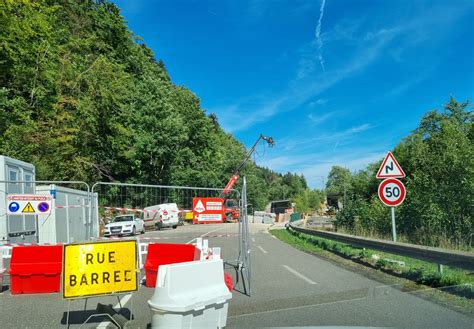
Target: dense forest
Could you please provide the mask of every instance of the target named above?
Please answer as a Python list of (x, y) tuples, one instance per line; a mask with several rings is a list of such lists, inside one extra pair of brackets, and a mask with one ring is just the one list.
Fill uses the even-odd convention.
[[(199, 98), (184, 86), (178, 86), (173, 83), (163, 62), (159, 60), (140, 38), (129, 31), (117, 7), (106, 0), (66, 0), (18, 1), (0, 0), (0, 153), (36, 164), (37, 179), (48, 180), (116, 181), (153, 184), (224, 187), (229, 177), (244, 157), (245, 147), (219, 126), (218, 118), (201, 107)], [(290, 198), (307, 188), (305, 178), (289, 173), (284, 175), (257, 166), (251, 162), (244, 171), (249, 183), (249, 201), (257, 209), (262, 209), (269, 200)]]
[[(441, 112), (436, 110), (426, 113), (417, 128), (396, 146), (393, 153), (407, 175), (402, 179), (407, 191), (406, 199), (396, 210), (397, 231), (405, 241), (426, 245), (454, 247), (466, 249), (472, 248), (474, 227), (474, 113), (469, 102), (458, 102), (452, 96)], [(344, 208), (336, 214), (339, 227), (360, 235), (382, 236), (389, 237), (391, 231), (390, 208), (382, 204), (377, 195), (377, 189), (380, 181), (376, 179), (376, 173), (382, 162), (381, 158), (378, 163), (371, 164), (364, 170), (352, 174), (348, 169), (338, 166), (333, 166), (327, 181), (327, 192), (339, 194), (343, 200)]]

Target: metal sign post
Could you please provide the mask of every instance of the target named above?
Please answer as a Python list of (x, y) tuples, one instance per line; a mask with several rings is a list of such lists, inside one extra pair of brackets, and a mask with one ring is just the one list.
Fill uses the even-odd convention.
[(396, 230), (395, 213), (395, 207), (391, 207), (391, 211), (392, 225), (392, 233), (393, 241), (396, 242), (397, 240)]
[(395, 207), (401, 204), (404, 200), (406, 195), (406, 191), (405, 187), (402, 182), (398, 180), (393, 178), (389, 178), (384, 180), (379, 186), (378, 191), (378, 195), (381, 201), (386, 205), (391, 207), (392, 231), (393, 240), (395, 243), (397, 239), (396, 234), (395, 211)]
[(405, 178), (405, 173), (395, 158), (391, 151), (388, 151), (377, 173), (376, 178), (379, 179), (385, 179), (379, 186), (378, 191), (378, 195), (381, 201), (386, 205), (391, 207), (392, 235), (393, 241), (397, 242), (395, 215), (395, 207), (399, 205), (404, 201), (406, 193), (405, 187), (402, 182), (394, 178)]

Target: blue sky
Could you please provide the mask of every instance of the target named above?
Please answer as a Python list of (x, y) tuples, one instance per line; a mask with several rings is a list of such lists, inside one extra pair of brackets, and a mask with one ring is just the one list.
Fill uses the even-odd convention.
[(275, 137), (276, 147), (255, 158), (258, 164), (283, 173), (289, 171), (304, 174), (311, 187), (321, 187), (332, 165), (340, 165), (355, 171), (363, 168), (369, 163), (379, 160), (405, 136), (415, 129), (424, 113), (435, 108), (441, 109), (451, 95), (460, 100), (474, 100), (474, 2), (470, 0), (389, 1), (375, 0), (269, 1), (257, 0), (225, 1), (188, 1), (116, 0), (132, 32), (142, 37), (158, 59), (163, 59), (174, 83), (188, 87), (198, 96), (208, 113), (216, 113), (223, 128), (249, 147), (261, 133)]

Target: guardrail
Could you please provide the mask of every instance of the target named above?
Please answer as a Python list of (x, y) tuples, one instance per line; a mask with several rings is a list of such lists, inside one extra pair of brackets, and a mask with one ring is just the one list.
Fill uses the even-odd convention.
[(373, 249), (403, 256), (432, 262), (443, 265), (458, 267), (469, 270), (474, 270), (474, 253), (461, 251), (456, 251), (439, 248), (382, 240), (368, 238), (332, 232), (308, 229), (300, 227), (301, 221), (288, 224), (295, 231), (332, 240), (343, 243), (353, 245), (359, 247)]

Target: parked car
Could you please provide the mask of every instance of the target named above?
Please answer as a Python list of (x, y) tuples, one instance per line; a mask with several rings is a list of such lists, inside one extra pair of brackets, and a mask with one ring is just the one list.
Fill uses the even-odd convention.
[(179, 224), (179, 211), (178, 207), (176, 203), (165, 203), (144, 208), (143, 219), (145, 224), (145, 228), (154, 228), (158, 230), (171, 227), (175, 230)]
[(126, 235), (134, 235), (138, 233), (138, 232), (145, 233), (145, 228), (143, 219), (139, 218), (132, 214), (126, 215), (116, 216), (111, 223), (105, 225), (104, 235), (105, 237), (115, 235), (121, 236)]

